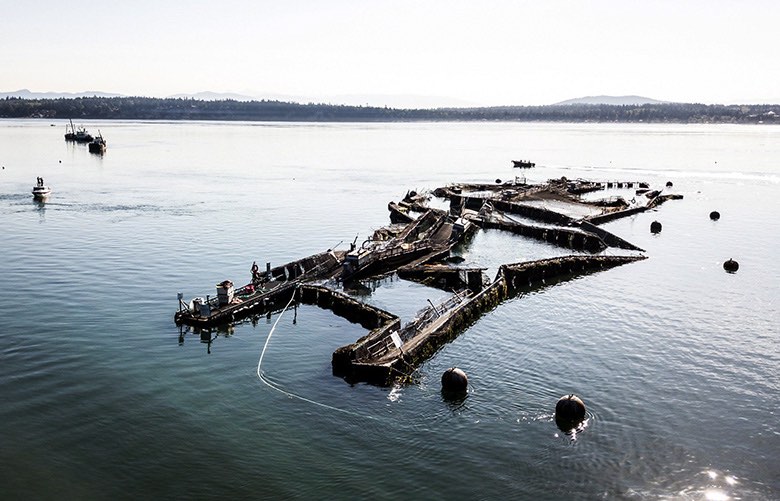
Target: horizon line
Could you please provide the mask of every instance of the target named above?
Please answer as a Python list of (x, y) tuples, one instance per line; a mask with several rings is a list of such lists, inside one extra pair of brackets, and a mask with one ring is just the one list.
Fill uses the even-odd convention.
[[(158, 95), (130, 94), (92, 90), (76, 92), (42, 91), (33, 91), (25, 88), (14, 91), (0, 91), (0, 98), (15, 98), (29, 100), (45, 100), (91, 98), (136, 98), (159, 99), (189, 99), (206, 102), (215, 101), (261, 102), (265, 101), (304, 105), (321, 105), (378, 108), (390, 108), (400, 110), (427, 109), (481, 109), (492, 108), (568, 106), (572, 105), (623, 106), (629, 105), (640, 106), (648, 104), (659, 105), (680, 105), (691, 104), (713, 106), (775, 106), (780, 104), (780, 98), (769, 100), (752, 99), (743, 101), (714, 102), (661, 100), (633, 94), (619, 95), (590, 95), (544, 104), (496, 104), (482, 105), (474, 103), (466, 104), (467, 100), (437, 96), (413, 94), (382, 94), (370, 95), (348, 94), (330, 97), (334, 99), (343, 98), (379, 99), (386, 98), (391, 100), (408, 98), (414, 100), (461, 101), (461, 104), (444, 104), (421, 106), (411, 105), (396, 105), (363, 103), (359, 104), (330, 100), (326, 97), (316, 98), (271, 93), (264, 97), (234, 92), (203, 91), (192, 93), (180, 93), (163, 96)], [(584, 102), (587, 101), (618, 101), (622, 99), (627, 102)], [(631, 102), (634, 97), (636, 102)]]

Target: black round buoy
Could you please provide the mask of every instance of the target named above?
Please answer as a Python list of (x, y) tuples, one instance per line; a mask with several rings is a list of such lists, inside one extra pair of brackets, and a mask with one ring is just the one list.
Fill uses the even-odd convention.
[(468, 381), (467, 375), (461, 369), (453, 367), (454, 368), (447, 369), (443, 374), (441, 379), (442, 391), (452, 393), (464, 393), (467, 391)]
[(501, 184), (502, 180), (499, 178), (498, 178), (494, 181), (498, 184)]
[(730, 259), (725, 262), (724, 262), (723, 266), (724, 270), (730, 273), (735, 273), (739, 268), (739, 263), (736, 261), (730, 258)]
[(674, 184), (670, 181), (667, 181), (666, 183), (666, 187), (672, 187), (673, 185)]
[(715, 221), (719, 220), (720, 216), (720, 213), (717, 211), (712, 211), (709, 216), (711, 220)]
[(661, 232), (662, 228), (662, 227), (661, 223), (657, 221), (653, 221), (650, 226), (650, 229), (651, 233), (656, 234)]
[(584, 402), (574, 394), (562, 396), (557, 402), (555, 412), (555, 420), (557, 425), (564, 431), (574, 428), (585, 419), (586, 414), (586, 410)]

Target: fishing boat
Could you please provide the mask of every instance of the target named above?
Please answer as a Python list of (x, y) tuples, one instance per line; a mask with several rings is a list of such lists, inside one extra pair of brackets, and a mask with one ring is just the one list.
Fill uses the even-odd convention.
[(99, 130), (98, 135), (88, 144), (89, 152), (101, 154), (104, 153), (107, 147), (107, 144)]
[(66, 124), (66, 132), (64, 136), (66, 141), (75, 141), (76, 139), (76, 130), (71, 119), (70, 121), (69, 119), (70, 125)]
[(37, 183), (32, 190), (32, 194), (35, 199), (41, 200), (46, 198), (51, 193), (52, 189), (44, 184), (43, 178), (39, 177), (37, 179)]
[(513, 164), (513, 167), (520, 168), (530, 168), (535, 167), (535, 163), (528, 160), (512, 160)]
[(76, 130), (75, 135), (75, 141), (81, 143), (88, 143), (94, 140), (92, 135), (88, 133), (86, 129), (83, 126)]
[(93, 136), (89, 134), (85, 127), (79, 127), (78, 129), (74, 126), (73, 122), (69, 119), (70, 125), (66, 124), (65, 141), (74, 141), (82, 143), (88, 143), (94, 140)]

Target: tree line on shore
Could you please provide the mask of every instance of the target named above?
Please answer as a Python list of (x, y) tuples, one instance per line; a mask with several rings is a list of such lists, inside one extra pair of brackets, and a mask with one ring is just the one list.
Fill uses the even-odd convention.
[(632, 105), (583, 104), (420, 109), (403, 109), (383, 107), (338, 105), (319, 103), (304, 104), (278, 101), (244, 101), (228, 100), (208, 101), (185, 98), (113, 97), (91, 97), (44, 99), (27, 99), (8, 97), (0, 101), (0, 118), (14, 118), (142, 120), (214, 120), (336, 122), (444, 121), (500, 121), (555, 122), (740, 123), (780, 123), (780, 105), (710, 105), (694, 103), (667, 103)]

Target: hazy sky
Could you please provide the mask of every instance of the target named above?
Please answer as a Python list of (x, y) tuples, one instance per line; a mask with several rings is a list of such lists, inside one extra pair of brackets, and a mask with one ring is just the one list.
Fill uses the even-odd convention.
[[(154, 1), (140, 0), (85, 2), (41, 0), (22, 1), (0, 0), (0, 91), (19, 90), (73, 92), (89, 90), (155, 97), (203, 91), (234, 92), (259, 96), (303, 96), (311, 100), (336, 102), (342, 95), (401, 95), (438, 96), (468, 105), (543, 105), (586, 95), (638, 95), (670, 101), (717, 103), (780, 101), (780, 1), (776, 0), (598, 0), (594, 1), (516, 0), (499, 1), (417, 0), (290, 0)], [(364, 98), (375, 105), (387, 104), (378, 99)]]

